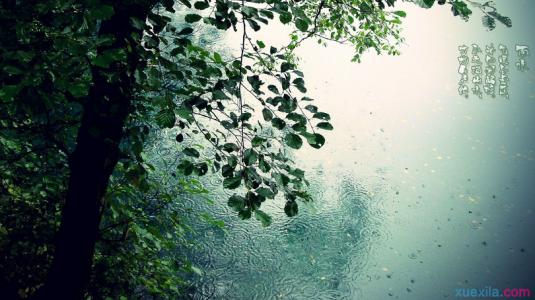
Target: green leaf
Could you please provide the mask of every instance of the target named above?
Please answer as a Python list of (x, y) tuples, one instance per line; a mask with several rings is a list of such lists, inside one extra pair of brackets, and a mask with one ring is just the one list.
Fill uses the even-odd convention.
[(259, 40), (256, 41), (256, 42), (259, 47), (261, 48), (265, 48), (265, 43), (263, 41)]
[(271, 189), (263, 187), (259, 188), (256, 191), (257, 194), (263, 196), (263, 197), (272, 199), (276, 196), (275, 195)]
[(147, 26), (145, 22), (135, 17), (130, 17), (130, 23), (136, 28), (140, 30), (144, 30)]
[(305, 116), (298, 113), (293, 112), (288, 114), (287, 113), (286, 118), (289, 120), (295, 121), (295, 122), (303, 124), (306, 124), (307, 120)]
[(311, 147), (318, 149), (322, 147), (325, 143), (325, 139), (322, 135), (317, 133), (313, 134), (305, 132), (304, 133), (300, 133), (307, 139), (307, 141)]
[(244, 163), (248, 166), (253, 164), (257, 161), (258, 157), (258, 153), (252, 149), (248, 149), (244, 151)]
[(221, 55), (219, 53), (215, 52), (213, 55), (214, 57), (214, 61), (217, 63), (222, 63), (223, 61)]
[(302, 145), (303, 142), (302, 141), (301, 137), (293, 133), (288, 133), (287, 135), (286, 133), (285, 140), (284, 138), (286, 144), (290, 147), (294, 149), (299, 149)]
[(423, 1), (428, 8), (432, 7), (435, 1), (436, 0), (423, 0)]
[(251, 212), (250, 208), (246, 208), (248, 209), (244, 209), (240, 211), (238, 215), (240, 218), (240, 219), (244, 220), (252, 218), (251, 217)]
[(313, 118), (315, 118), (327, 121), (330, 120), (330, 115), (326, 113), (322, 112), (318, 112), (313, 115)]
[(223, 182), (223, 186), (228, 189), (234, 189), (240, 186), (242, 178), (241, 176), (236, 176), (232, 177), (229, 177), (224, 179)]
[(200, 15), (196, 14), (186, 14), (185, 19), (186, 22), (189, 23), (193, 23), (197, 22), (203, 18)]
[(194, 170), (195, 174), (199, 176), (201, 176), (205, 175), (208, 171), (208, 166), (206, 162), (203, 162), (196, 165), (195, 164)]
[(91, 9), (90, 10), (90, 14), (93, 18), (101, 20), (106, 20), (110, 18), (114, 15), (114, 9), (112, 6), (108, 5), (100, 5)]
[(93, 59), (92, 62), (95, 65), (102, 68), (107, 68), (112, 62), (119, 61), (125, 61), (126, 59), (126, 54), (124, 50), (125, 49), (109, 49), (111, 50), (106, 50), (104, 51)]
[[(467, 19), (472, 12), (468, 7), (466, 3), (462, 1), (456, 0), (452, 3), (452, 7), (453, 15), (455, 16), (460, 15), (463, 19), (467, 20)], [(493, 15), (497, 13), (495, 12), (489, 12), (489, 15)]]
[(305, 171), (298, 168), (294, 168), (296, 169), (293, 169), (288, 173), (298, 178), (303, 179), (304, 179)]
[(4, 100), (5, 101), (10, 101), (18, 94), (20, 87), (19, 85), (14, 84), (12, 85), (5, 85), (1, 88), (0, 89), (0, 99)]
[(273, 118), (271, 121), (272, 125), (276, 128), (280, 130), (282, 130), (286, 125), (286, 124), (282, 119), (278, 118)]
[(252, 116), (253, 115), (249, 112), (244, 112), (244, 113), (240, 115), (239, 120), (243, 122), (245, 122), (249, 120)]
[(271, 11), (263, 9), (261, 11), (260, 9), (260, 14), (265, 16), (266, 17), (270, 19), (273, 19), (274, 18), (274, 14)]
[(325, 138), (321, 135), (317, 133), (314, 134), (313, 143), (308, 142), (312, 147), (318, 149), (322, 147), (325, 143)]
[(297, 132), (302, 132), (306, 131), (307, 127), (306, 124), (300, 123), (296, 123), (290, 127), (292, 128), (292, 129)]
[(268, 91), (269, 89), (272, 93), (276, 94), (279, 94), (280, 93), (278, 89), (275, 85), (268, 85)]
[(305, 83), (303, 79), (301, 78), (297, 78), (291, 82), (297, 87), (297, 89), (303, 93), (307, 93), (305, 92), (307, 91), (304, 85)]
[(223, 91), (219, 90), (214, 90), (212, 91), (213, 99), (216, 100), (225, 100), (230, 99)]
[(234, 173), (234, 169), (236, 168), (231, 166), (227, 164), (221, 168), (221, 172), (223, 177), (231, 177)]
[(313, 105), (306, 105), (304, 108), (312, 113), (316, 113), (318, 111), (318, 107)]
[(159, 111), (155, 117), (156, 123), (162, 128), (170, 128), (174, 127), (176, 121), (176, 117), (174, 113), (171, 109), (161, 109), (163, 110)]
[(251, 143), (253, 147), (257, 147), (259, 146), (267, 140), (263, 138), (258, 136), (255, 136), (251, 141)]
[(234, 211), (238, 212), (244, 209), (245, 207), (245, 198), (235, 194), (230, 197), (229, 198), (228, 202), (228, 206), (232, 208)]
[(179, 0), (180, 2), (189, 8), (193, 7), (192, 6), (189, 0)]
[(203, 10), (209, 7), (209, 3), (207, 2), (201, 1), (194, 3), (194, 7), (199, 10)]
[(177, 166), (178, 170), (182, 172), (183, 174), (187, 176), (191, 174), (192, 173), (194, 169), (194, 164), (187, 160), (182, 160), (180, 164)]
[(264, 212), (258, 209), (256, 210), (255, 211), (255, 218), (261, 222), (262, 224), (262, 226), (266, 227), (272, 224), (272, 218)]
[(401, 17), (405, 17), (407, 16), (406, 12), (402, 11), (395, 11), (394, 14), (396, 14), (396, 15)]
[(232, 143), (225, 143), (222, 148), (225, 151), (230, 153), (231, 152), (239, 150), (239, 148), (236, 144)]
[(284, 210), (287, 216), (290, 217), (297, 215), (298, 211), (298, 206), (296, 202), (294, 201), (287, 201), (285, 205)]
[(289, 23), (292, 19), (292, 14), (288, 12), (281, 12), (279, 16), (279, 19), (281, 23), (285, 24)]
[(3, 71), (11, 75), (18, 75), (23, 73), (23, 71), (17, 67), (9, 65), (6, 65), (3, 69)]
[(259, 31), (261, 28), (259, 24), (255, 21), (251, 19), (246, 19), (246, 20), (254, 31)]
[(281, 64), (281, 72), (285, 72), (293, 68), (293, 65), (290, 63), (285, 62)]
[(251, 84), (252, 88), (257, 91), (263, 83), (260, 79), (258, 75), (252, 75), (254, 76), (249, 76), (247, 77), (247, 81)]
[(87, 96), (89, 91), (89, 87), (86, 83), (82, 82), (77, 82), (79, 83), (75, 83), (68, 86), (68, 91), (75, 97), (82, 97)]
[(273, 116), (272, 112), (267, 108), (264, 108), (262, 111), (263, 116), (264, 120), (269, 122), (270, 121), (272, 120)]
[(173, 7), (174, 5), (174, 0), (163, 0), (162, 3), (162, 4), (167, 11), (172, 13), (176, 12), (175, 11)]
[(259, 163), (258, 164), (261, 171), (266, 173), (270, 171), (271, 169), (271, 167), (269, 163), (265, 160), (263, 155), (260, 155), (259, 159)]
[(248, 6), (244, 6), (243, 8), (242, 6), (242, 11), (246, 16), (250, 17), (254, 17), (258, 16), (258, 10), (256, 8)]
[(181, 30), (181, 31), (176, 34), (181, 35), (188, 35), (194, 32), (193, 28), (190, 27), (186, 27)]
[(245, 180), (246, 186), (248, 189), (252, 189), (256, 188), (261, 184), (262, 180), (262, 179), (254, 167), (248, 167), (245, 169), (246, 173)]
[(295, 23), (297, 28), (301, 31), (306, 32), (308, 29), (309, 24), (308, 23), (306, 20), (299, 18), (295, 20)]
[(190, 147), (187, 147), (182, 151), (185, 155), (198, 158), (199, 156), (200, 158), (200, 153), (195, 149)]
[(319, 128), (327, 130), (333, 130), (333, 126), (328, 122), (321, 122), (316, 125)]

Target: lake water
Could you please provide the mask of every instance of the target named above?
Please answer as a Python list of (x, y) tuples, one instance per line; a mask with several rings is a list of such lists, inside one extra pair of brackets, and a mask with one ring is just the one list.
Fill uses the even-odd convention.
[[(298, 165), (307, 171), (315, 201), (308, 205), (301, 205), (299, 215), (293, 218), (284, 216), (283, 201), (270, 201), (265, 210), (273, 215), (273, 224), (265, 229), (256, 221), (242, 221), (227, 207), (225, 194), (213, 205), (190, 203), (197, 211), (208, 210), (226, 223), (226, 232), (209, 227), (200, 228), (195, 238), (204, 247), (194, 253), (193, 261), (204, 273), (196, 279), (197, 291), (192, 297), (196, 299), (429, 299), (455, 298), (455, 288), (530, 288), (535, 291), (535, 243), (533, 239), (535, 185), (535, 118), (534, 55), (527, 59), (532, 69), (523, 73), (510, 66), (510, 100), (472, 97), (465, 99), (457, 94), (458, 45), (504, 44), (509, 48), (511, 62), (516, 61), (515, 44), (535, 45), (533, 37), (535, 1), (496, 1), (499, 11), (513, 19), (513, 27), (508, 29), (498, 24), (496, 31), (488, 32), (482, 27), (478, 13), (467, 23), (453, 18), (449, 10), (442, 7), (425, 10), (409, 5), (402, 6), (408, 13), (405, 24), (406, 43), (398, 57), (366, 55), (361, 64), (350, 63), (351, 48), (334, 45), (324, 48), (312, 42), (304, 44), (299, 53), (310, 95), (321, 109), (330, 113), (335, 130), (326, 134), (327, 143), (321, 150), (305, 149), (294, 152)], [(221, 184), (217, 178), (207, 184), (215, 188)], [(284, 41), (285, 35), (269, 38)]]

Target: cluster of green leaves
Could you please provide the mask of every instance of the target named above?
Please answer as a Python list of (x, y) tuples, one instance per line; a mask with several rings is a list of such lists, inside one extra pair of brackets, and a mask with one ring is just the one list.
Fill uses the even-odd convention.
[[(113, 42), (112, 36), (97, 36), (95, 32), (101, 22), (114, 14), (114, 6), (97, 2), (85, 3), (74, 1), (44, 1), (38, 4), (7, 1), (0, 6), (0, 20), (7, 28), (0, 33), (0, 83), (0, 254), (0, 293), (8, 299), (16, 297), (27, 298), (42, 285), (54, 254), (54, 237), (59, 225), (69, 174), (69, 157), (74, 148), (82, 113), (82, 107), (92, 83), (91, 66), (103, 67), (124, 59), (126, 51), (109, 51), (97, 55), (96, 47)], [(151, 166), (144, 163), (140, 156), (148, 135), (149, 124), (154, 122), (145, 118), (143, 123), (136, 121), (144, 112), (132, 114), (122, 146), (123, 156), (113, 175), (110, 191), (106, 196), (106, 209), (102, 214), (101, 236), (95, 250), (94, 271), (88, 296), (97, 299), (126, 297), (130, 298), (134, 291), (173, 298), (177, 296), (182, 282), (182, 273), (196, 270), (184, 259), (171, 250), (191, 244), (184, 236), (189, 227), (178, 219), (183, 212), (177, 197), (185, 193), (189, 194), (206, 193), (195, 181), (185, 180), (173, 184), (174, 190), (167, 190), (171, 185), (163, 185), (158, 178), (147, 176)], [(121, 239), (123, 232), (129, 232)]]
[(385, 6), (394, 6), (394, 0), (383, 1), (353, 0), (334, 0), (332, 1), (321, 1), (317, 3), (305, 1), (301, 2), (299, 7), (303, 12), (300, 21), (298, 28), (292, 35), (292, 42), (288, 47), (293, 48), (299, 45), (306, 38), (313, 37), (318, 39), (318, 43), (325, 44), (329, 41), (352, 45), (355, 50), (353, 60), (360, 62), (363, 53), (370, 49), (374, 49), (378, 54), (385, 53), (392, 55), (399, 55), (398, 47), (403, 40), (400, 34), (402, 21), (406, 15), (405, 11), (393, 10), (386, 10)]
[[(310, 197), (306, 191), (307, 182), (303, 170), (294, 167), (287, 150), (301, 148), (305, 141), (314, 148), (322, 148), (326, 139), (317, 131), (333, 129), (329, 115), (308, 102), (303, 74), (298, 70), (293, 51), (303, 40), (312, 37), (325, 41), (333, 41), (352, 44), (355, 48), (355, 61), (366, 50), (372, 48), (381, 53), (397, 54), (397, 46), (401, 40), (399, 33), (400, 18), (407, 16), (403, 11), (385, 11), (381, 1), (358, 0), (314, 1), (291, 2), (278, 0), (258, 0), (253, 3), (216, 1), (215, 5), (205, 1), (181, 0), (182, 4), (191, 9), (186, 11), (183, 22), (173, 20), (174, 7), (164, 6), (156, 22), (154, 15), (149, 17), (150, 23), (144, 24), (144, 31), (155, 33), (149, 35), (152, 42), (145, 44), (154, 48), (154, 55), (149, 62), (149, 69), (140, 76), (140, 83), (146, 82), (141, 90), (151, 90), (153, 99), (149, 103), (161, 128), (179, 128), (180, 132), (175, 139), (179, 142), (197, 135), (205, 138), (215, 150), (210, 156), (201, 156), (198, 150), (188, 145), (182, 148), (183, 158), (177, 168), (184, 175), (205, 175), (209, 170), (220, 173), (224, 177), (223, 186), (228, 189), (244, 189), (231, 197), (227, 203), (245, 220), (254, 214), (265, 226), (270, 223), (260, 208), (264, 201), (282, 193), (286, 199), (285, 211), (289, 217), (297, 214), (297, 199), (308, 201)], [(233, 28), (242, 35), (240, 57), (231, 57), (199, 47), (186, 37), (203, 25), (225, 30)], [(274, 19), (294, 27), (289, 45), (279, 49), (254, 38), (254, 33)], [(459, 10), (461, 1), (450, 1), (451, 6)]]
[[(163, 155), (158, 149), (146, 150), (154, 157), (145, 163), (145, 167), (152, 172), (148, 172), (135, 163), (124, 161), (117, 166), (109, 192), (104, 200), (106, 208), (102, 217), (99, 242), (95, 256), (94, 273), (88, 293), (95, 299), (116, 299), (122, 296), (126, 299), (148, 295), (165, 298), (179, 298), (187, 284), (185, 280), (187, 273), (200, 273), (198, 269), (193, 266), (183, 254), (185, 248), (195, 247), (194, 242), (187, 238), (191, 230), (185, 217), (190, 213), (182, 201), (188, 197), (206, 197), (208, 192), (199, 181), (193, 178), (179, 178), (169, 175), (172, 171), (170, 166), (161, 161), (157, 155)], [(144, 145), (151, 145), (155, 141), (150, 141)]]
[[(243, 20), (241, 24), (255, 24), (265, 16), (273, 18), (273, 14), (281, 11), (270, 7), (264, 10), (245, 6), (242, 13), (238, 11), (242, 5), (235, 4), (225, 8), (218, 6), (214, 16), (201, 18), (199, 14), (187, 13), (183, 19), (187, 25), (162, 16), (169, 24), (159, 36), (158, 45), (172, 45), (168, 47), (159, 47), (158, 58), (147, 71), (140, 75), (140, 83), (146, 82), (142, 90), (151, 90), (151, 83), (158, 82), (152, 90), (150, 105), (146, 105), (162, 128), (178, 128), (177, 142), (194, 139), (195, 134), (203, 137), (215, 150), (210, 157), (201, 155), (197, 146), (186, 143), (182, 149), (183, 157), (177, 167), (183, 175), (204, 175), (210, 170), (224, 176), (223, 187), (230, 189), (246, 188), (243, 195), (235, 194), (228, 202), (238, 213), (241, 218), (250, 218), (253, 213), (267, 225), (265, 214), (260, 210), (261, 203), (282, 191), (287, 199), (288, 215), (293, 216), (297, 211), (296, 198), (308, 200), (303, 170), (293, 167), (286, 148), (299, 149), (305, 141), (313, 147), (320, 148), (325, 142), (325, 138), (316, 131), (320, 129), (332, 130), (329, 114), (319, 111), (316, 106), (302, 104), (313, 99), (303, 96), (298, 100), (295, 95), (306, 91), (303, 75), (289, 59), (287, 55), (272, 46), (268, 49), (262, 41), (255, 41), (244, 33), (244, 52), (242, 57), (233, 59), (216, 52), (212, 52), (194, 45), (191, 40), (179, 36), (194, 33), (194, 24), (203, 20), (207, 24), (226, 29), (238, 24), (237, 14)], [(256, 119), (254, 105), (262, 112), (262, 119)], [(201, 10), (207, 6), (198, 2), (191, 6)], [(256, 103), (244, 103), (246, 97), (241, 93), (248, 93), (248, 99), (252, 98)], [(227, 12), (227, 18), (218, 18), (220, 11)], [(229, 7), (237, 11), (228, 13)], [(180, 68), (167, 68), (178, 64)], [(250, 25), (258, 29), (257, 25)]]
[(59, 224), (61, 209), (68, 177), (68, 155), (72, 150), (80, 117), (80, 106), (73, 99), (86, 93), (90, 78), (87, 68), (80, 64), (80, 60), (96, 41), (80, 28), (91, 23), (96, 24), (99, 11), (80, 10), (75, 7), (54, 1), (46, 1), (38, 3), (19, 3), (16, 10), (11, 9), (16, 1), (4, 1), (0, 6), (0, 21), (5, 27), (0, 33), (0, 212), (0, 267), (1, 271), (0, 284), (3, 296), (9, 298), (15, 295), (26, 297), (42, 284), (53, 254), (52, 240)]

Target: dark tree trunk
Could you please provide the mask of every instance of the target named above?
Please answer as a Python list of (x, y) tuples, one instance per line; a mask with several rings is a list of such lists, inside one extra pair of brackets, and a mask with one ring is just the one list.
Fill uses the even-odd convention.
[[(131, 25), (130, 16), (144, 21), (151, 7), (147, 1), (126, 1), (126, 5), (116, 1), (109, 3), (114, 6), (115, 14), (111, 19), (102, 22), (98, 35), (112, 34), (115, 38), (113, 45), (98, 49), (98, 52), (120, 48), (128, 52), (127, 63), (112, 63), (107, 69), (94, 66), (92, 70), (93, 82), (87, 101), (84, 105), (84, 111), (77, 137), (76, 147), (71, 157), (69, 184), (60, 227), (56, 239), (54, 259), (44, 286), (37, 292), (34, 299), (83, 299), (89, 281), (95, 245), (97, 240), (102, 206), (102, 199), (106, 191), (111, 174), (119, 159), (119, 144), (121, 140), (125, 123), (130, 110), (134, 86), (133, 70), (140, 66), (139, 48), (142, 32)], [(115, 77), (110, 82), (104, 73), (112, 73)], [(131, 46), (132, 51), (127, 51), (127, 45)], [(132, 35), (133, 31), (138, 35)]]

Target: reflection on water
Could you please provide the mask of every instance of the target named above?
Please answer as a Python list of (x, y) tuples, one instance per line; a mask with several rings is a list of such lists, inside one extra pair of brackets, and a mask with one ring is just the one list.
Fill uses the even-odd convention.
[[(316, 200), (311, 205), (303, 205), (299, 215), (291, 219), (285, 216), (282, 209), (274, 201), (266, 210), (274, 216), (274, 223), (269, 228), (262, 228), (251, 222), (239, 220), (224, 207), (217, 205), (207, 205), (200, 209), (208, 209), (215, 216), (225, 220), (228, 230), (226, 235), (223, 231), (207, 227), (199, 230), (204, 236), (199, 239), (202, 243), (202, 250), (192, 253), (194, 262), (203, 270), (204, 275), (198, 278), (197, 290), (193, 298), (202, 299), (339, 299), (358, 297), (360, 291), (351, 285), (362, 276), (361, 272), (368, 262), (368, 255), (377, 242), (384, 236), (378, 202), (372, 199), (369, 192), (358, 184), (351, 174), (333, 173), (316, 168), (314, 179), (311, 183), (311, 188)], [(212, 188), (218, 188), (215, 181)], [(219, 203), (226, 203), (223, 197)]]
[(326, 134), (327, 143), (321, 150), (301, 149), (295, 153), (299, 166), (307, 171), (315, 201), (309, 205), (301, 205), (299, 215), (288, 219), (283, 212), (284, 201), (266, 201), (264, 210), (273, 216), (273, 225), (263, 229), (257, 221), (241, 221), (226, 206), (226, 197), (217, 178), (207, 183), (215, 195), (221, 195), (214, 205), (192, 200), (188, 204), (197, 212), (209, 211), (227, 224), (227, 233), (200, 223), (195, 238), (203, 247), (189, 255), (205, 275), (194, 278), (197, 289), (191, 296), (196, 299), (356, 299), (369, 300), (402, 299), (430, 300), (455, 298), (455, 288), (482, 288), (488, 286), (499, 288), (529, 287), (535, 292), (535, 241), (533, 237), (534, 219), (535, 145), (533, 134), (535, 127), (533, 91), (534, 68), (527, 74), (512, 74), (511, 100), (487, 99), (462, 99), (457, 94), (457, 44), (468, 43), (513, 45), (519, 41), (534, 46), (532, 31), (535, 20), (526, 12), (535, 10), (535, 1), (518, 1), (518, 7), (499, 0), (500, 11), (514, 19), (513, 29), (498, 28), (491, 34), (484, 31), (477, 17), (468, 23), (453, 21), (449, 11), (438, 9), (424, 12), (409, 6), (402, 8), (409, 13), (404, 29), (408, 45), (401, 57), (367, 57), (361, 65), (348, 64), (352, 49), (332, 46), (327, 49), (304, 45), (301, 55), (310, 93), (320, 107), (331, 114), (334, 132)]

